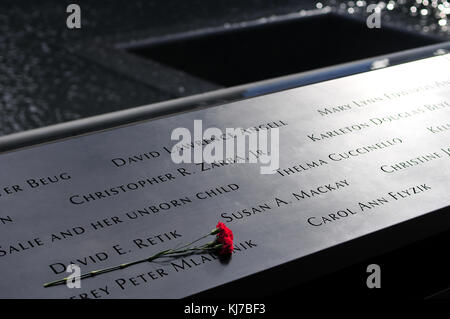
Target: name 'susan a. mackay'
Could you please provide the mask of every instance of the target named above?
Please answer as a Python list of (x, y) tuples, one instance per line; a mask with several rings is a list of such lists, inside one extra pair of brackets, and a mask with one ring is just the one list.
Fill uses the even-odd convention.
[[(345, 179), (336, 182), (317, 186), (313, 188), (296, 190), (290, 194), (295, 200), (299, 201), (306, 200), (332, 192), (338, 191), (343, 188), (350, 187), (350, 182)], [(228, 223), (239, 220), (259, 214), (269, 212), (275, 208), (280, 207), (280, 203), (288, 204), (282, 200), (276, 200), (275, 205), (272, 205), (266, 202), (257, 204), (251, 207), (247, 207), (234, 212), (227, 212), (220, 215), (223, 220)]]

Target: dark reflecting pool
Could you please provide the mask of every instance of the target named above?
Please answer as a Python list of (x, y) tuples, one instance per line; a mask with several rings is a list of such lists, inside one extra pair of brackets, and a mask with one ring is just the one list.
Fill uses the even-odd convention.
[(292, 19), (270, 23), (232, 28), (218, 28), (214, 33), (208, 30), (171, 36), (155, 41), (150, 45), (129, 49), (128, 51), (194, 75), (214, 83), (227, 87), (305, 71), (370, 57), (441, 42), (436, 39), (383, 26), (379, 29), (369, 29), (364, 21), (343, 17), (333, 14), (321, 14), (315, 16)]

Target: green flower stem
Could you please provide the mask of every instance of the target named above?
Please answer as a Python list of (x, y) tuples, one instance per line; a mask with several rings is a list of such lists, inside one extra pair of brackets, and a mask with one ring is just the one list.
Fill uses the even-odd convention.
[[(164, 256), (168, 256), (176, 254), (186, 253), (194, 251), (205, 250), (213, 250), (221, 247), (221, 245), (215, 245), (215, 241), (213, 241), (198, 247), (186, 248), (203, 239), (207, 237), (216, 233), (216, 228), (209, 233), (201, 237), (200, 238), (180, 247), (177, 249), (171, 249), (163, 251), (149, 257), (131, 262), (122, 264), (115, 266), (107, 268), (92, 271), (88, 273), (83, 274), (78, 278), (83, 279), (93, 277), (102, 274), (118, 270), (127, 268), (133, 265), (139, 264), (145, 262), (150, 262), (160, 257)], [(68, 277), (55, 281), (44, 284), (44, 287), (50, 287), (59, 285), (67, 283)]]
[(195, 243), (211, 235), (213, 235), (217, 234), (218, 229), (215, 229), (213, 230), (207, 234), (206, 234), (203, 236), (189, 243), (178, 248), (179, 249), (184, 248), (190, 246)]
[(214, 245), (215, 244), (214, 242), (198, 247), (188, 248), (186, 249), (173, 251), (163, 255), (169, 257), (178, 255), (179, 254), (185, 254), (190, 252), (201, 251), (213, 251), (218, 249), (222, 247), (224, 245), (220, 244)]

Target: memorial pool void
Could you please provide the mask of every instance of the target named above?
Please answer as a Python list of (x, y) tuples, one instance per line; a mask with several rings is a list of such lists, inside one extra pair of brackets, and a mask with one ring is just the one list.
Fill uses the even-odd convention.
[(380, 29), (368, 28), (365, 21), (333, 14), (320, 14), (312, 16), (292, 18), (266, 22), (233, 25), (164, 36), (127, 49), (130, 52), (227, 88), (228, 87), (248, 83), (320, 68), (433, 44), (442, 42), (437, 38), (403, 30), (382, 24)]

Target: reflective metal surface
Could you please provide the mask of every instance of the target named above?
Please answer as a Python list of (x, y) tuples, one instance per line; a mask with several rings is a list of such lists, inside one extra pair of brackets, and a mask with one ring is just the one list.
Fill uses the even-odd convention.
[[(75, 297), (95, 291), (103, 298), (184, 297), (319, 252), (325, 252), (332, 247), (442, 208), (449, 206), (450, 164), (449, 130), (444, 129), (450, 124), (450, 59), (448, 54), (254, 98), (37, 146), (0, 155), (0, 166), (9, 168), (0, 172), (1, 231), (0, 236), (0, 270), (3, 275), (0, 285), (0, 297)], [(204, 127), (250, 127), (281, 121), (287, 125), (280, 127), (280, 173), (261, 176), (259, 166), (252, 164), (235, 164), (212, 169), (193, 164), (175, 165), (162, 147), (172, 147), (171, 132), (176, 127), (193, 128), (193, 119), (202, 119)], [(220, 219), (234, 231), (237, 251), (226, 264), (207, 256), (195, 255), (180, 259), (145, 264), (83, 281), (81, 289), (69, 289), (64, 286), (43, 288), (43, 283), (61, 278), (65, 273), (54, 273), (70, 262), (85, 264), (83, 271), (101, 268), (143, 257), (193, 239), (213, 228)], [(200, 199), (197, 194), (217, 189), (228, 190)], [(192, 200), (185, 205), (162, 205), (186, 197)], [(144, 186), (130, 190), (128, 184), (148, 179)], [(118, 167), (111, 160), (123, 157), (129, 164)], [(111, 189), (122, 186), (128, 190), (111, 195)], [(191, 175), (182, 176), (178, 168), (185, 168)], [(159, 152), (160, 156), (147, 158), (148, 152)], [(148, 244), (139, 248), (136, 242), (137, 238)], [(171, 231), (183, 236), (170, 240)], [(147, 207), (149, 214), (138, 214)], [(175, 180), (166, 177), (171, 173)], [(165, 235), (167, 240), (157, 240)]]

